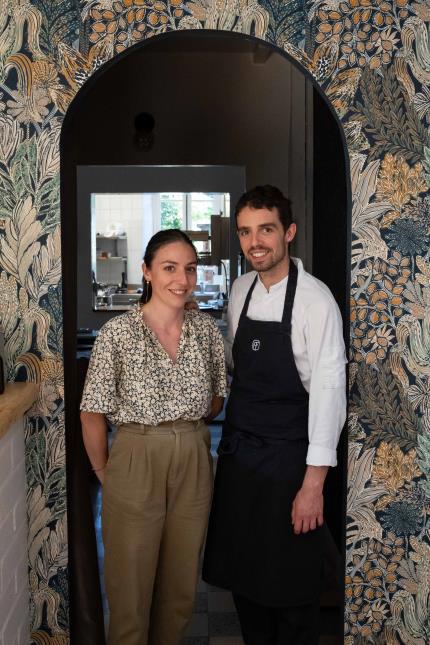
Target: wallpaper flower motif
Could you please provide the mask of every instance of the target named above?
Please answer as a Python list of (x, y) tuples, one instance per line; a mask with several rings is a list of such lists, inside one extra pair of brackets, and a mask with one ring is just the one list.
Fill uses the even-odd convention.
[(184, 10), (182, 0), (172, 0), (168, 3), (159, 0), (149, 4), (146, 0), (116, 0), (110, 8), (94, 7), (90, 9), (89, 15), (93, 20), (89, 39), (91, 43), (96, 43), (103, 38), (108, 38), (114, 42), (114, 49), (117, 54), (123, 51), (131, 44), (156, 33), (161, 33), (169, 28), (175, 28), (175, 22), (184, 16)]
[(430, 641), (429, 613), (430, 603), (430, 209), (430, 86), (429, 9), (427, 1), (387, 0), (207, 0), (88, 0), (47, 3), (41, 0), (1, 0), (0, 23), (0, 319), (5, 332), (8, 378), (42, 381), (41, 392), (26, 426), (29, 523), (29, 555), (33, 642), (65, 645), (68, 641), (68, 612), (66, 508), (59, 214), (59, 141), (62, 119), (74, 95), (104, 62), (141, 40), (175, 29), (215, 29), (246, 33), (278, 45), (313, 75), (328, 97), (342, 122), (349, 150), (352, 194), (350, 429), (346, 579), (345, 644), (369, 643), (425, 645)]
[[(323, 78), (323, 85), (346, 126), (345, 132), (350, 149), (353, 202), (352, 223), (351, 356), (358, 368), (351, 364), (351, 436), (349, 472), (345, 643), (428, 643), (429, 577), (416, 570), (413, 544), (428, 544), (430, 528), (429, 473), (430, 456), (428, 391), (428, 347), (429, 229), (428, 198), (429, 176), (427, 117), (429, 113), (427, 68), (428, 37), (422, 26), (430, 20), (423, 3), (413, 4), (419, 18), (410, 18), (411, 6), (392, 2), (314, 3), (316, 54), (325, 57), (334, 77)], [(337, 78), (360, 68), (355, 95), (345, 101)]]
[[(416, 462), (416, 450), (412, 449), (405, 454), (397, 444), (389, 443), (382, 441), (378, 447), (376, 453), (372, 475), (372, 480), (381, 482), (387, 490), (387, 497), (382, 498), (384, 504), (387, 504), (390, 496), (395, 496), (396, 492), (414, 479), (420, 477), (422, 473)], [(381, 507), (381, 500), (378, 500), (378, 506)]]
[(321, 3), (316, 15), (317, 21), (317, 32), (314, 41), (321, 43), (336, 39), (339, 45), (338, 70), (358, 66), (362, 68), (377, 69), (390, 63), (400, 45), (399, 27), (402, 21), (410, 15), (410, 9), (407, 0), (396, 0), (392, 2), (385, 0), (347, 0), (337, 3)]
[[(400, 215), (404, 206), (414, 197), (418, 197), (418, 194), (427, 190), (427, 185), (424, 178), (423, 165), (420, 163), (410, 166), (401, 155), (395, 155), (387, 153), (381, 163), (377, 184), (377, 199), (383, 201), (385, 200), (391, 203), (396, 214)], [(390, 224), (385, 219), (383, 223)]]

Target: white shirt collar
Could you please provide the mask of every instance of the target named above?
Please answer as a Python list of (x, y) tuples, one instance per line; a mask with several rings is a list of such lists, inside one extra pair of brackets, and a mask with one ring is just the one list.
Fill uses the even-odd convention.
[[(286, 285), (288, 281), (288, 275), (283, 278), (278, 282), (270, 286), (269, 289), (266, 288), (261, 279), (259, 274), (257, 273), (258, 278), (257, 279), (257, 284), (267, 293), (273, 293), (285, 289)], [(303, 266), (301, 260), (297, 258), (291, 258), (297, 266), (299, 274), (303, 270)]]

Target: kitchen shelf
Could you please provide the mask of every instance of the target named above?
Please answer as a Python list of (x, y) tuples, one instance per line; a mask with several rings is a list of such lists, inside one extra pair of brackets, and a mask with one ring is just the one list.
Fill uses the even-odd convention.
[(108, 257), (99, 256), (95, 259), (97, 259), (97, 261), (125, 261), (128, 259), (120, 256)]
[(127, 236), (126, 235), (122, 236), (112, 236), (100, 235), (96, 235), (96, 239), (113, 240), (127, 240)]
[(127, 236), (108, 236), (98, 235), (96, 238), (96, 278), (98, 282), (109, 284), (122, 284), (124, 279), (127, 280), (127, 257), (128, 253), (127, 244)]

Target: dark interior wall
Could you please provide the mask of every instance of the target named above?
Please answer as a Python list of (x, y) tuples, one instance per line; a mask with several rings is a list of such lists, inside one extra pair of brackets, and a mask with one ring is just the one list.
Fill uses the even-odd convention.
[[(90, 82), (78, 96), (79, 109), (69, 112), (63, 131), (62, 170), (75, 181), (77, 165), (185, 165), (244, 166), (247, 188), (259, 183), (271, 183), (277, 185), (292, 199), (294, 216), (298, 224), (298, 231), (292, 251), (311, 269), (310, 229), (312, 196), (312, 157), (309, 153), (312, 124), (312, 89), (309, 79), (283, 56), (267, 46), (243, 39), (234, 42), (222, 35), (206, 39), (175, 34), (172, 39), (155, 40), (119, 59)], [(135, 144), (135, 115), (146, 111), (154, 116), (155, 122), (153, 147), (144, 151)], [(78, 210), (78, 218), (88, 217), (76, 203), (76, 187), (71, 184), (63, 190), (70, 194), (64, 201), (71, 215)], [(78, 320), (78, 327), (92, 326)], [(91, 291), (90, 276), (85, 286)], [(85, 260), (78, 251), (78, 262)], [(198, 183), (194, 190), (200, 190)]]
[[(329, 107), (319, 93), (314, 89), (313, 104), (313, 219), (312, 223), (313, 231), (313, 274), (329, 286), (337, 302), (343, 317), (345, 342), (348, 347), (349, 323), (350, 246), (350, 227), (351, 219), (349, 205), (346, 161), (340, 128), (332, 115)], [(325, 517), (334, 540), (343, 559), (344, 553), (346, 519), (347, 443), (347, 433), (344, 429), (338, 447), (338, 466), (329, 470), (325, 485), (325, 497), (327, 502), (325, 509)]]
[[(310, 120), (306, 118), (306, 80), (303, 74), (284, 57), (266, 47), (264, 56), (255, 51), (255, 44), (244, 41), (233, 51), (218, 42), (205, 51), (194, 51), (185, 43), (179, 43), (176, 51), (160, 51), (160, 46), (149, 45), (120, 60), (104, 74), (87, 94), (79, 116), (79, 123), (75, 123), (76, 137), (73, 153), (78, 164), (213, 164), (246, 166), (247, 187), (262, 183), (271, 183), (278, 186), (293, 199), (295, 219), (301, 224), (295, 251), (306, 262), (311, 260), (305, 241), (307, 197), (312, 191), (306, 166), (311, 160), (306, 158), (304, 144)], [(154, 144), (151, 150), (143, 151), (134, 144), (134, 117), (140, 112), (149, 112), (155, 117)]]
[[(77, 235), (76, 166), (81, 165), (237, 165), (245, 168), (247, 187), (266, 182), (278, 185), (293, 201), (293, 212), (299, 229), (291, 252), (304, 260), (305, 267), (325, 282), (333, 291), (342, 311), (346, 313), (345, 296), (347, 292), (349, 259), (346, 253), (339, 257), (339, 249), (344, 249), (348, 214), (344, 152), (338, 126), (326, 103), (313, 88), (310, 80), (281, 54), (255, 40), (223, 34), (186, 34), (178, 32), (134, 48), (94, 75), (77, 96), (66, 118), (62, 133), (62, 244), (70, 250), (70, 257), (80, 260), (79, 247), (75, 255)], [(134, 117), (142, 111), (152, 113), (155, 119), (154, 144), (150, 150), (141, 150), (135, 143)], [(73, 260), (63, 266), (64, 280), (71, 294), (76, 294), (76, 271)], [(77, 325), (75, 303), (64, 323), (75, 331)], [(69, 307), (70, 299), (65, 299), (65, 309)]]
[(350, 240), (351, 236), (350, 225), (351, 220), (348, 197), (348, 185), (345, 179), (347, 171), (340, 128), (331, 114), (330, 109), (318, 92), (314, 90), (313, 135), (313, 151), (314, 155), (313, 170), (313, 272), (320, 279), (329, 285), (344, 316), (345, 333), (349, 332), (348, 302), (350, 278)]
[[(234, 53), (234, 61), (231, 54), (210, 52), (202, 53), (175, 53), (140, 50), (119, 62), (101, 78), (86, 100), (85, 110), (89, 118), (80, 121), (78, 151), (79, 163), (154, 164), (202, 164), (247, 165), (248, 184), (271, 181), (288, 192), (288, 150), (289, 144), (290, 64), (275, 53), (265, 63), (254, 63), (252, 53)], [(134, 116), (143, 111), (151, 113), (155, 119), (155, 140), (152, 150), (142, 152), (134, 144)]]

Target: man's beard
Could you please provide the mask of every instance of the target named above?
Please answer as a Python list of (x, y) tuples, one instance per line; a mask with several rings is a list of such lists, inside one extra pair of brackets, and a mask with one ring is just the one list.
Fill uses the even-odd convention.
[[(254, 270), (260, 273), (263, 273), (271, 270), (279, 264), (286, 257), (284, 256), (277, 258), (269, 254), (265, 260), (269, 264), (262, 263), (259, 265), (258, 263), (254, 264), (255, 261), (250, 254), (247, 260), (250, 262), (253, 269)], [(263, 250), (268, 250), (266, 249), (260, 249)]]

